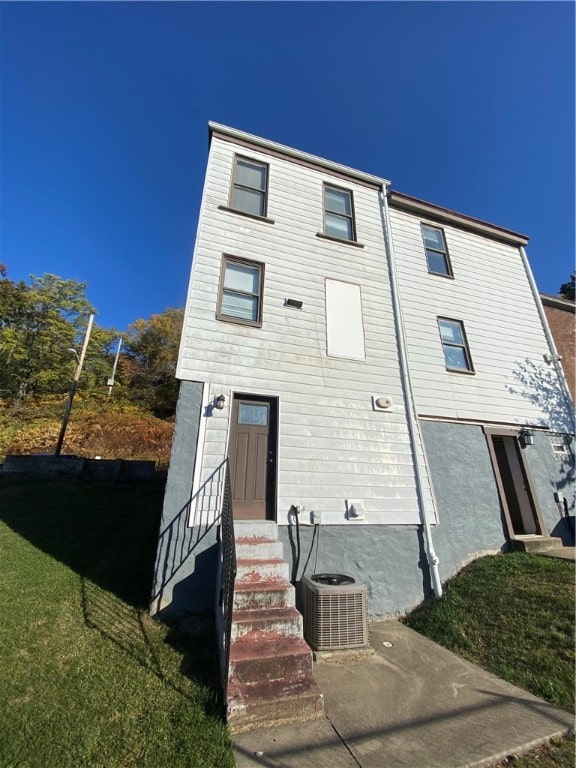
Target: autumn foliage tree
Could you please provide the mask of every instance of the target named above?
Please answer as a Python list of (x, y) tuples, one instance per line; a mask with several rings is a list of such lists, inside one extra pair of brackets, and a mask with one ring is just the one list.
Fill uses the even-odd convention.
[(121, 365), (124, 378), (130, 386), (130, 398), (144, 404), (158, 415), (169, 415), (174, 412), (178, 395), (178, 382), (175, 377), (176, 366), (184, 315), (184, 310), (180, 308), (169, 308), (160, 314), (154, 314), (147, 320), (139, 319), (129, 326), (126, 346)]
[[(10, 280), (4, 265), (0, 263), (0, 401), (13, 404), (16, 411), (29, 401), (52, 395), (65, 394), (69, 387), (77, 364), (77, 353), (81, 350), (89, 315), (96, 313), (86, 296), (86, 283), (49, 274), (39, 277), (31, 275), (28, 282)], [(178, 385), (175, 374), (184, 310), (169, 308), (164, 312), (134, 321), (123, 336), (122, 352), (115, 378), (117, 384), (109, 402), (131, 404), (162, 417), (174, 414), (178, 393)], [(88, 344), (78, 391), (87, 395), (108, 395), (107, 381), (111, 375), (119, 334), (113, 329), (106, 329), (94, 323)]]
[[(72, 350), (80, 348), (89, 316), (95, 312), (85, 295), (86, 284), (75, 280), (66, 280), (49, 273), (40, 278), (31, 274), (29, 282), (9, 280), (4, 266), (0, 283), (0, 398), (11, 400), (17, 408), (29, 397), (65, 392), (70, 384), (76, 362)], [(109, 349), (116, 332), (94, 326), (84, 365), (82, 387), (88, 389), (104, 385), (109, 367)]]

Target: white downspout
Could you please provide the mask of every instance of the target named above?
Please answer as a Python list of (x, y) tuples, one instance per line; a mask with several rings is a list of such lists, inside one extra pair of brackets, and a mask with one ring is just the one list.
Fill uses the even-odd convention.
[(519, 246), (520, 253), (540, 319), (548, 344), (551, 355), (551, 361), (559, 378), (572, 422), (572, 431), (575, 432), (575, 422), (574, 405), (563, 368), (560, 361), (561, 359), (556, 347), (547, 319), (533, 274), (525, 251), (524, 246)]
[[(407, 352), (405, 331), (399, 296), (394, 250), (385, 185), (382, 185), (382, 199), (381, 206), (385, 243), (387, 247), (388, 255), (390, 283), (393, 308), (397, 331), (400, 371), (404, 390), (406, 397), (406, 409), (410, 439), (413, 447), (416, 485), (422, 522), (424, 530), (427, 555), (432, 586), (436, 598), (442, 597), (442, 587), (438, 567), (439, 559), (435, 552), (424, 491), (423, 474), (430, 476), (426, 466), (425, 449), (416, 414), (415, 401), (407, 358)], [(423, 458), (418, 450), (419, 445), (424, 454)], [(432, 498), (434, 504), (433, 491), (430, 487)]]

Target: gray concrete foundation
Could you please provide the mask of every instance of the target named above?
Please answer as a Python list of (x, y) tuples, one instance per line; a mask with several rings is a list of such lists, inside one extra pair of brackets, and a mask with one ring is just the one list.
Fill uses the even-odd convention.
[[(295, 525), (280, 525), (278, 531), (293, 580), (297, 585), (303, 574), (326, 572), (345, 573), (368, 588), (370, 616), (394, 617), (406, 614), (431, 594), (430, 576), (422, 526), (345, 524), (321, 526), (300, 525), (299, 538)], [(439, 522), (432, 529), (441, 580), (445, 581), (476, 557), (499, 552), (508, 548), (507, 530), (501, 507), (485, 434), (481, 425), (424, 421), (421, 425), (438, 509)], [(158, 547), (152, 611), (178, 614), (212, 612), (218, 560), (217, 524), (196, 525), (191, 521), (193, 472), (195, 463), (202, 398), (202, 383), (182, 382), (177, 412), (173, 446)], [(523, 448), (548, 534), (561, 537), (565, 544), (573, 544), (574, 484), (573, 454), (558, 458), (552, 452), (549, 435), (536, 431), (534, 446)], [(558, 490), (569, 501), (560, 508), (553, 496)]]
[(197, 448), (203, 389), (202, 383), (183, 381), (180, 386), (171, 456), (158, 541), (153, 592), (151, 599), (151, 614), (159, 613), (182, 617), (188, 614), (213, 613), (217, 560), (217, 525), (196, 525), (191, 517), (193, 509), (193, 477)]

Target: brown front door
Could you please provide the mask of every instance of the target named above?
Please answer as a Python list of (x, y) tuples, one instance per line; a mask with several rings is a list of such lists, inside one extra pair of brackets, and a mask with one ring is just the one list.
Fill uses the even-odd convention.
[(516, 434), (510, 433), (490, 433), (488, 437), (490, 450), (501, 502), (508, 529), (508, 538), (530, 535), (546, 535), (545, 528), (537, 504), (528, 467), (522, 452), (531, 448), (521, 448)]
[(275, 479), (276, 451), (275, 447), (276, 403), (275, 398), (264, 398), (248, 395), (235, 395), (233, 400), (229, 447), (229, 454), (233, 501), (233, 510), (235, 519), (274, 519)]

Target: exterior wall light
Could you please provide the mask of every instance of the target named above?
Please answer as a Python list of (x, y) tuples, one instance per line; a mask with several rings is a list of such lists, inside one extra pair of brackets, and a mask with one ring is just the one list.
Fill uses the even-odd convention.
[(214, 407), (219, 410), (220, 410), (224, 409), (226, 401), (225, 395), (221, 394), (215, 398), (214, 401)]
[(534, 432), (529, 429), (524, 429), (520, 432), (519, 437), (520, 443), (523, 448), (534, 445)]
[(377, 411), (383, 411), (392, 409), (393, 403), (392, 398), (388, 396), (372, 396), (372, 401), (373, 409)]
[(547, 353), (543, 355), (543, 357), (546, 363), (558, 362), (562, 361), (562, 356), (559, 354), (555, 354)]

